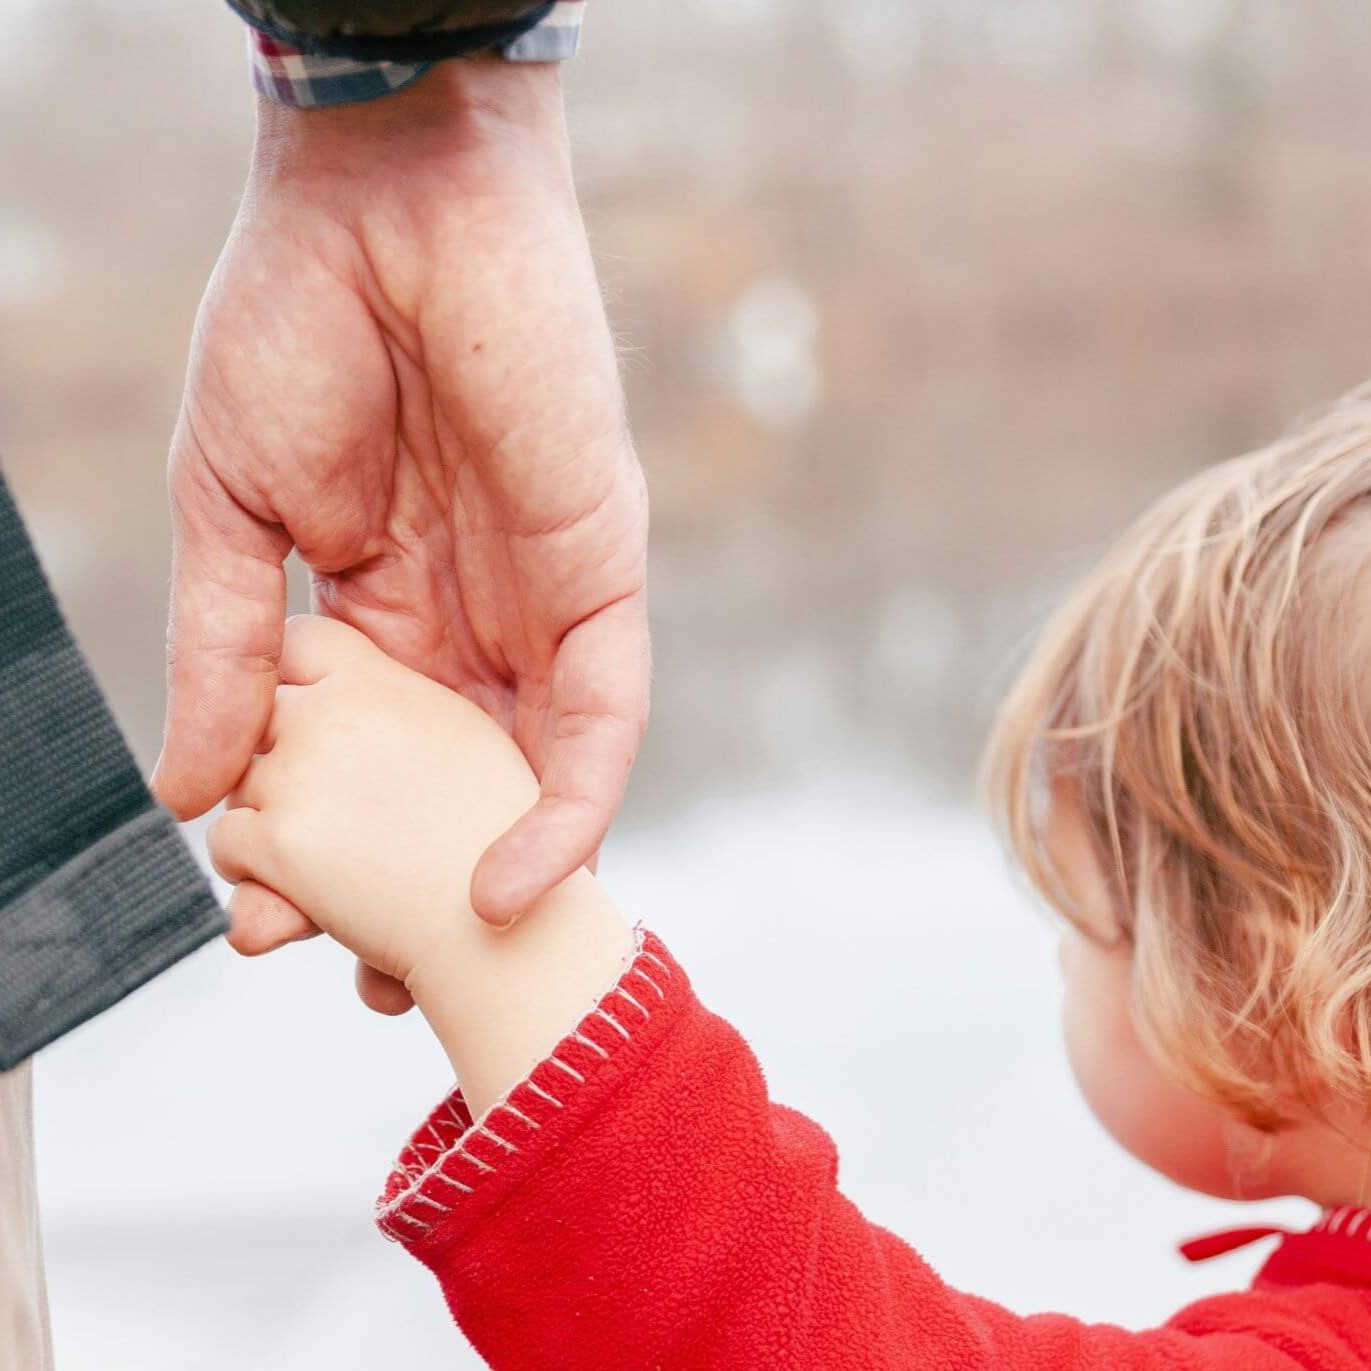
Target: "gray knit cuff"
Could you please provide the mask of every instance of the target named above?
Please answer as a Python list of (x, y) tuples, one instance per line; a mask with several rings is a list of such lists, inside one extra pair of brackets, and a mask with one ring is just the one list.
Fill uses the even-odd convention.
[(169, 815), (156, 806), (84, 661), (65, 627), (4, 482), (0, 476), (0, 1070), (10, 1069), (47, 1043), (103, 1010), (226, 928), (226, 919)]

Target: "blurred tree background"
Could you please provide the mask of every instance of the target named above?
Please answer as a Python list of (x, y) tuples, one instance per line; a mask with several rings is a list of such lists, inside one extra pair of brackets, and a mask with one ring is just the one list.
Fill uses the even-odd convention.
[[(655, 723), (629, 811), (640, 820), (704, 793), (835, 771), (917, 770), (936, 789), (964, 793), (987, 711), (1019, 644), (1070, 574), (1154, 493), (1195, 468), (1272, 438), (1300, 413), (1367, 378), (1371, 283), (1371, 10), (1336, 0), (710, 0), (670, 6), (592, 0), (584, 56), (568, 76), (584, 203), (624, 354), (635, 427), (654, 495)], [(235, 209), (251, 134), (239, 25), (213, 1), (0, 0), (7, 31), (0, 104), (0, 449), (78, 629), (145, 761), (156, 755), (168, 541), (161, 472), (196, 302)]]

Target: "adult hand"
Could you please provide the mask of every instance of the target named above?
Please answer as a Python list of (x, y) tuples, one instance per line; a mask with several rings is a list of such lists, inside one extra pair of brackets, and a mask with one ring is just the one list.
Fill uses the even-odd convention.
[[(445, 62), (411, 88), (371, 105), (304, 112), (261, 103), (256, 150), (241, 209), (201, 307), (169, 472), (175, 533), (166, 744), (153, 781), (160, 799), (183, 819), (203, 813), (229, 793), (258, 745), (272, 705), (286, 609), (285, 559), (294, 547), (312, 571), (315, 608), (356, 625), (391, 656), (464, 693), (499, 720), (519, 743), (542, 780), (539, 803), (487, 851), (473, 876), (472, 904), (485, 919), (503, 924), (595, 854), (620, 803), (645, 725), (650, 674), (645, 597), (647, 506), (640, 470), (627, 431), (617, 365), (571, 181), (558, 69), (484, 61)], [(241, 945), (260, 951), (311, 931), (307, 920), (268, 891), (240, 892)], [(403, 995), (363, 974), (363, 995), (378, 1008), (404, 1008)]]

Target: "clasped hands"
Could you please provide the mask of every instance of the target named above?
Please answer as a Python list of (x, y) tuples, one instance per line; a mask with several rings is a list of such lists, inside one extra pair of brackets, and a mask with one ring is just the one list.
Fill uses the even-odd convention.
[[(199, 315), (169, 473), (175, 535), (165, 748), (153, 781), (160, 799), (182, 819), (203, 813), (265, 768), (251, 759), (290, 715), (298, 657), (286, 635), (286, 559), (293, 549), (309, 567), (316, 611), (352, 625), (390, 659), (471, 700), (511, 738), (539, 781), (515, 784), (478, 824), (430, 840), (451, 845), (450, 881), (468, 881), (471, 908), (490, 924), (506, 924), (593, 859), (621, 800), (646, 722), (650, 671), (646, 613), (647, 496), (627, 428), (616, 359), (575, 197), (556, 67), (450, 62), (387, 101), (335, 110), (294, 110), (262, 103), (249, 185)], [(284, 872), (269, 866), (241, 885), (233, 904), (243, 946), (259, 952), (317, 932), (316, 912)], [(398, 1013), (413, 1002), (395, 950), (365, 945), (358, 989), (374, 1009)]]

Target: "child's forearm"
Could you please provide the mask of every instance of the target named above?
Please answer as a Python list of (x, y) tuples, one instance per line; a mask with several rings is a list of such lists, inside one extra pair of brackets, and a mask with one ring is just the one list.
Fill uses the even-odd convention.
[(635, 950), (633, 933), (593, 877), (581, 870), (544, 898), (517, 923), (506, 930), (490, 927), (464, 908), (454, 922), (451, 940), (411, 975), (408, 987), (448, 1055), (474, 1117), (479, 1117), (548, 1056), (588, 1010), (611, 986)]

